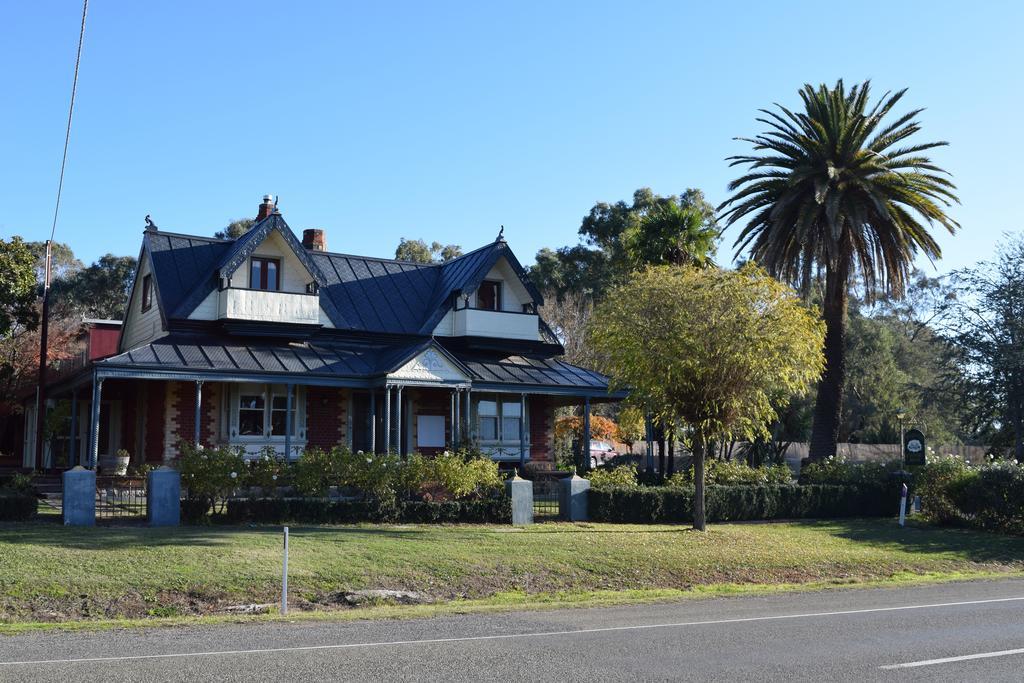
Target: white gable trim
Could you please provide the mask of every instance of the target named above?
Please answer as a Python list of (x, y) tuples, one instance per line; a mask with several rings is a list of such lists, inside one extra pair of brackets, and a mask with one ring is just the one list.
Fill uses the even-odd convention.
[(395, 371), (387, 375), (387, 380), (400, 380), (421, 383), (465, 383), (470, 381), (469, 377), (464, 373), (450, 360), (435, 348), (431, 347), (424, 350)]

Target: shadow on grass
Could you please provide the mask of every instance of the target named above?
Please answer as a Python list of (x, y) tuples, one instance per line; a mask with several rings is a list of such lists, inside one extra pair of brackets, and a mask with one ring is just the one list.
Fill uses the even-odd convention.
[[(20, 523), (0, 522), (0, 544), (18, 544), (48, 546), (93, 550), (109, 550), (134, 547), (203, 546), (213, 547), (232, 544), (234, 536), (243, 535), (281, 538), (282, 526), (261, 526), (225, 525), (184, 526), (169, 528), (152, 528), (140, 523), (116, 524), (103, 524), (93, 527), (66, 527), (48, 520)], [(434, 528), (422, 527), (359, 526), (345, 527), (289, 525), (292, 537), (307, 537), (315, 535), (341, 535), (410, 538), (430, 533)]]
[(838, 520), (804, 520), (792, 522), (797, 526), (820, 529), (838, 537), (884, 549), (897, 550), (925, 555), (952, 554), (959, 559), (977, 562), (1024, 562), (1024, 538), (969, 529), (913, 524), (901, 529), (893, 520), (842, 519)]

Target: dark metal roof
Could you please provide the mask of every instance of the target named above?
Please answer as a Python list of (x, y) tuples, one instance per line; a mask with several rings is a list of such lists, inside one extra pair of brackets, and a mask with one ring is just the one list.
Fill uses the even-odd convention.
[(608, 390), (608, 377), (599, 373), (576, 366), (556, 358), (534, 358), (523, 356), (511, 356), (500, 358), (472, 357), (456, 354), (463, 365), (469, 369), (474, 383), (495, 384), (522, 386), (578, 388)]
[(215, 273), (217, 265), (232, 245), (231, 241), (147, 230), (144, 235), (144, 242), (149, 253), (160, 300), (168, 317), (187, 317), (188, 313), (179, 316), (179, 310), (188, 299), (198, 297), (197, 305), (216, 286)]
[(252, 374), (266, 373), (312, 375), (324, 377), (359, 378), (375, 375), (381, 349), (372, 347), (355, 348), (315, 343), (294, 344), (290, 343), (252, 343), (227, 337), (219, 339), (211, 338), (166, 337), (96, 363), (99, 368), (125, 368), (154, 371), (177, 371)]
[(382, 378), (428, 347), (435, 347), (467, 372), (473, 384), (492, 389), (523, 388), (602, 395), (608, 391), (608, 377), (554, 358), (536, 358), (524, 356), (490, 357), (471, 356), (450, 352), (431, 339), (404, 344), (364, 346), (341, 345), (322, 342), (295, 343), (243, 340), (230, 337), (200, 337), (173, 335), (100, 361), (96, 365), (97, 369), (123, 371), (122, 376), (155, 376), (168, 373), (240, 377), (260, 381), (274, 381), (275, 376), (288, 376), (290, 381), (358, 380), (363, 381)]
[(504, 241), (497, 241), (443, 264), (421, 264), (394, 260), (305, 250), (279, 214), (274, 214), (255, 224), (247, 233), (232, 241), (147, 230), (145, 239), (153, 262), (153, 271), (161, 301), (168, 318), (185, 320), (218, 285), (219, 277), (229, 277), (271, 232), (277, 229), (320, 286), (322, 305), (337, 329), (398, 334), (430, 334), (450, 307), (453, 292), (472, 292), (503, 255), (517, 273), (538, 304), (542, 303), (541, 296), (526, 277), (526, 273)]
[(339, 328), (373, 332), (417, 334), (430, 306), (430, 296), (437, 285), (440, 266), (324, 252), (309, 252), (324, 278), (320, 290), (322, 299), (326, 296), (345, 319), (344, 326), (335, 323)]

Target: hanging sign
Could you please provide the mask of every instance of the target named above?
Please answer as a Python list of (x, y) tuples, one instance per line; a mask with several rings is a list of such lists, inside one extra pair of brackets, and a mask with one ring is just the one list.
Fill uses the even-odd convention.
[(906, 465), (923, 465), (926, 463), (925, 440), (923, 432), (916, 428), (906, 431), (904, 438), (904, 456)]

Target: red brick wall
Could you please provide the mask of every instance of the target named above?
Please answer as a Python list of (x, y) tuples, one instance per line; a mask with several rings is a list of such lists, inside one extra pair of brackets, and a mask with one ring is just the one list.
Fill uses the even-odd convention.
[(164, 428), (166, 386), (164, 382), (149, 381), (144, 384), (146, 392), (146, 409), (144, 447), (145, 461), (150, 463), (161, 462), (163, 458), (164, 448)]
[(553, 462), (553, 439), (554, 407), (548, 398), (541, 396), (528, 396), (528, 408), (530, 435), (530, 457), (533, 462)]
[(309, 386), (306, 390), (306, 412), (307, 446), (328, 449), (338, 445), (344, 445), (347, 440), (346, 427), (347, 423), (348, 395), (347, 391), (334, 388)]
[[(175, 445), (180, 441), (192, 442), (195, 437), (195, 382), (177, 382), (173, 383), (172, 416), (173, 424), (171, 432), (173, 436), (172, 440)], [(211, 383), (204, 383), (202, 389), (200, 436), (200, 442), (205, 445), (212, 445), (216, 436), (214, 429), (219, 402), (219, 385)]]

